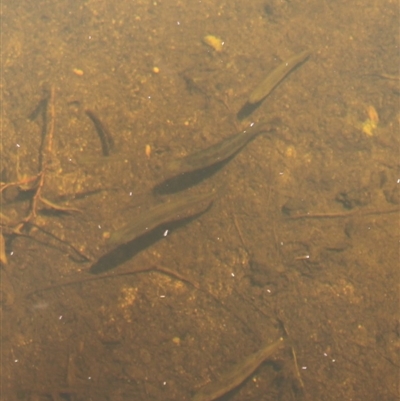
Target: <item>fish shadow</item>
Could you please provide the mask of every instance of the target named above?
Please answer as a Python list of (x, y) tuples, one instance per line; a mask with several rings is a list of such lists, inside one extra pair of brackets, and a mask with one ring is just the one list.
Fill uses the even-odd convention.
[(89, 269), (89, 273), (94, 274), (99, 274), (104, 273), (115, 268), (133, 258), (139, 253), (167, 236), (165, 234), (168, 230), (168, 236), (175, 230), (184, 226), (196, 219), (208, 211), (212, 206), (212, 201), (209, 206), (204, 210), (194, 215), (190, 216), (174, 221), (162, 224), (156, 227), (152, 230), (142, 235), (127, 243), (120, 245), (101, 256)]
[(194, 186), (211, 177), (224, 167), (228, 163), (239, 153), (241, 149), (240, 148), (237, 152), (225, 159), (204, 168), (198, 169), (190, 172), (182, 173), (173, 177), (169, 178), (158, 184), (153, 188), (153, 195), (165, 195), (180, 192)]
[(251, 104), (247, 102), (243, 105), (241, 109), (237, 112), (236, 116), (239, 121), (241, 121), (246, 118), (250, 116), (263, 102), (265, 99), (265, 98), (260, 101), (254, 104)]

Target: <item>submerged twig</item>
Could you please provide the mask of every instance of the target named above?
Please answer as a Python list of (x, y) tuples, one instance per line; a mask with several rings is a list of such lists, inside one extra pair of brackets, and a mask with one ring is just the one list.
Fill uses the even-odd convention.
[[(33, 192), (30, 208), (28, 215), (14, 226), (21, 228), (26, 224), (34, 220), (38, 212), (38, 205), (40, 202), (46, 206), (54, 210), (67, 212), (70, 211), (79, 211), (76, 209), (57, 205), (47, 199), (41, 194), (45, 183), (45, 178), (51, 164), (51, 160), (53, 149), (53, 141), (55, 129), (55, 90), (53, 85), (50, 90), (49, 96), (46, 101), (42, 100), (40, 105), (40, 109), (47, 105), (47, 113), (43, 118), (44, 125), (42, 142), (39, 153), (39, 172), (35, 175), (28, 177), (20, 176), (19, 171), (19, 159), (17, 155), (17, 180), (9, 183), (0, 183), (0, 193), (11, 187), (17, 187), (23, 190), (28, 190)], [(42, 112), (46, 113), (46, 109)]]
[(7, 265), (7, 258), (5, 248), (5, 240), (3, 235), (1, 231), (0, 233), (0, 265)]
[[(55, 93), (54, 86), (52, 86), (50, 91), (50, 95), (48, 103), (47, 103), (49, 119), (49, 125), (47, 130), (46, 128), (45, 136), (43, 139), (43, 145), (41, 151), (40, 158), (41, 162), (39, 168), (38, 181), (32, 201), (31, 206), (31, 210), (28, 216), (23, 220), (26, 222), (30, 221), (32, 218), (36, 217), (37, 211), (37, 203), (42, 200), (41, 192), (44, 185), (45, 179), (45, 175), (48, 169), (49, 163), (49, 159), (51, 156), (53, 140), (55, 125)], [(47, 140), (47, 147), (46, 144), (46, 138)]]
[[(33, 223), (29, 224), (34, 227), (38, 230), (49, 236), (58, 242), (65, 245), (70, 248), (81, 258), (83, 262), (87, 262), (91, 261), (91, 258), (85, 254), (76, 247), (71, 243), (70, 242), (65, 240), (46, 230), (42, 227)], [(16, 232), (15, 233), (15, 234), (24, 236), (23, 235), (23, 234)], [(29, 238), (31, 236), (27, 235), (25, 235)]]
[(364, 216), (371, 215), (375, 215), (388, 214), (395, 213), (400, 211), (399, 207), (386, 210), (381, 210), (377, 209), (371, 210), (361, 210), (357, 209), (347, 212), (325, 213), (309, 213), (294, 215), (289, 217), (289, 219), (296, 220), (294, 219), (315, 218), (341, 218), (358, 215)]
[(151, 271), (162, 273), (177, 279), (190, 285), (197, 289), (200, 289), (199, 285), (194, 282), (188, 278), (176, 272), (164, 267), (153, 265), (154, 266), (140, 268), (135, 270), (123, 271), (115, 273), (108, 273), (100, 275), (95, 275), (63, 281), (34, 290), (28, 293), (25, 297), (29, 297), (37, 293), (47, 291), (77, 284), (100, 280), (112, 278), (117, 278), (123, 276), (138, 274), (138, 273), (153, 272)]
[[(51, 209), (60, 212), (79, 212), (78, 209), (65, 206), (59, 205), (47, 199), (43, 195), (43, 190), (46, 178), (51, 166), (53, 154), (53, 142), (55, 131), (55, 122), (56, 118), (55, 107), (55, 88), (52, 86), (47, 96), (42, 100), (29, 118), (34, 119), (41, 113), (43, 122), (41, 144), (39, 150), (38, 173), (28, 177), (20, 174), (19, 163), (19, 157), (17, 153), (17, 163), (16, 170), (17, 180), (9, 183), (0, 182), (0, 194), (8, 188), (16, 187), (22, 192), (29, 192), (30, 198), (30, 205), (26, 216), (19, 219), (13, 220), (2, 214), (0, 222), (0, 226), (2, 230), (6, 231), (6, 234), (31, 237), (25, 232), (29, 232), (30, 227), (34, 226), (40, 229), (42, 228), (34, 223), (38, 213), (40, 203), (42, 207)], [(84, 261), (89, 259), (73, 246), (73, 245), (59, 238), (53, 234), (49, 234), (59, 241), (67, 245), (77, 253)], [(5, 253), (1, 257), (3, 263), (6, 263)]]
[[(299, 383), (300, 387), (304, 390), (305, 386), (300, 374), (300, 371), (298, 366), (297, 357), (293, 346), (291, 342), (291, 340), (289, 344), (290, 346), (293, 359), (296, 377)], [(291, 338), (291, 337), (283, 320), (281, 316), (278, 316), (280, 315), (279, 313), (277, 318), (277, 319), (281, 326), (287, 338)]]
[(385, 79), (391, 80), (395, 80), (399, 81), (400, 79), (400, 75), (391, 74), (383, 73), (378, 73), (377, 75), (382, 78)]

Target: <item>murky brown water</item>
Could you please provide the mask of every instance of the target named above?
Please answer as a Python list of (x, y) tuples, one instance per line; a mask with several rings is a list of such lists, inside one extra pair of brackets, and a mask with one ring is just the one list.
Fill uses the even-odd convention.
[[(2, 182), (22, 181), (37, 174), (43, 154), (47, 165), (40, 196), (54, 203), (82, 212), (50, 213), (38, 198), (37, 216), (31, 216), (21, 236), (11, 231), (30, 214), (32, 193), (22, 184), (2, 192), (2, 224), (8, 263), (2, 266), (2, 347), (1, 400), (86, 400), (188, 400), (200, 388), (270, 340), (288, 335), (299, 363), (296, 371), (289, 345), (277, 353), (227, 399), (234, 401), (267, 400), (397, 400), (400, 362), (399, 275), (399, 61), (398, 3), (393, 1), (232, 1), (98, 1), (74, 2), (62, 1), (2, 2)], [(172, 160), (219, 141), (255, 122), (274, 117), (282, 119), (276, 134), (256, 138), (227, 165), (185, 192), (203, 193), (222, 188), (207, 213), (173, 226), (166, 238), (156, 234), (111, 271), (116, 277), (58, 287), (28, 295), (34, 290), (67, 280), (86, 279), (90, 265), (106, 252), (106, 234), (120, 228), (130, 217), (163, 201), (166, 195), (154, 194), (153, 188), (163, 180), (163, 167)], [(283, 60), (304, 49), (313, 49), (309, 60), (287, 77), (245, 121), (236, 117), (254, 87)], [(28, 118), (52, 87), (54, 93), (54, 132), (51, 153), (41, 150), (43, 127), (50, 129), (52, 119)], [(102, 156), (101, 142), (84, 109), (93, 109), (112, 134), (116, 146), (108, 158)], [(175, 277), (156, 271), (117, 276), (121, 272), (148, 268), (157, 264), (179, 274)], [(219, 53), (201, 41), (207, 33), (223, 39), (223, 50)], [(379, 122), (373, 121), (372, 107), (377, 111)], [(194, 286), (179, 279), (179, 275), (190, 280)]]

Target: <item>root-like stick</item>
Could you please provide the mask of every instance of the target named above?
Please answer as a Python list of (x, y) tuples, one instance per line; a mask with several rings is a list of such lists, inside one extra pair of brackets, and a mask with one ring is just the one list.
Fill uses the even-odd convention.
[(37, 208), (38, 202), (42, 200), (41, 192), (44, 185), (45, 179), (45, 175), (48, 168), (49, 163), (49, 159), (51, 156), (54, 132), (55, 122), (55, 106), (54, 102), (55, 94), (54, 86), (52, 86), (50, 92), (50, 97), (48, 103), (47, 101), (49, 119), (45, 120), (50, 122), (49, 123), (44, 140), (45, 142), (47, 138), (47, 146), (43, 146), (41, 150), (40, 155), (41, 164), (39, 167), (40, 170), (36, 178), (38, 178), (38, 182), (36, 186), (35, 192), (31, 202), (31, 206), (29, 215), (23, 220), (26, 223), (35, 218), (37, 214)]
[[(40, 104), (39, 108), (43, 115), (42, 141), (39, 151), (39, 157), (38, 174), (28, 177), (19, 174), (19, 158), (17, 152), (17, 180), (9, 183), (0, 182), (0, 193), (11, 187), (16, 187), (24, 191), (30, 191), (32, 194), (28, 215), (16, 222), (12, 222), (8, 217), (0, 214), (0, 224), (1, 228), (7, 230), (9, 234), (30, 236), (23, 233), (26, 227), (35, 226), (71, 248), (83, 260), (88, 261), (89, 258), (69, 243), (47, 232), (34, 224), (35, 219), (38, 213), (39, 203), (43, 206), (61, 212), (79, 212), (79, 210), (71, 207), (57, 205), (45, 198), (42, 194), (43, 188), (45, 184), (46, 175), (50, 168), (53, 155), (53, 141), (55, 130), (55, 90), (53, 85), (49, 94)], [(0, 254), (0, 262), (5, 263), (5, 256)]]
[[(52, 151), (53, 139), (55, 127), (55, 89), (53, 85), (50, 90), (49, 109), (50, 120), (49, 127), (47, 135), (47, 150), (50, 154)], [(45, 164), (47, 161), (46, 159)]]
[(190, 279), (174, 271), (164, 267), (153, 265), (153, 266), (136, 269), (135, 270), (123, 271), (115, 273), (109, 273), (98, 275), (92, 275), (81, 278), (71, 279), (36, 289), (27, 293), (25, 298), (28, 298), (35, 294), (43, 292), (83, 283), (96, 281), (105, 279), (109, 279), (141, 273), (152, 272), (157, 272), (162, 273), (190, 285), (197, 290), (209, 296), (218, 304), (228, 312), (233, 314), (250, 332), (253, 329), (234, 311), (229, 308), (220, 300), (210, 292), (203, 288), (198, 284)]
[(371, 210), (362, 210), (356, 209), (348, 212), (326, 213), (310, 213), (294, 215), (288, 218), (294, 220), (298, 219), (315, 218), (313, 219), (334, 218), (343, 218), (358, 215), (362, 216), (375, 215), (398, 213), (400, 210), (398, 207), (393, 209), (381, 210), (377, 209)]
[(25, 178), (17, 181), (6, 183), (1, 183), (0, 188), (0, 192), (1, 192), (10, 187), (15, 187), (15, 186), (19, 187), (24, 186), (28, 184), (33, 182), (38, 179), (39, 175), (38, 173), (38, 175), (30, 177)]
[(242, 245), (248, 255), (249, 255), (249, 252), (247, 247), (242, 233), (239, 225), (235, 214), (233, 214), (233, 218), (234, 224), (240, 239), (242, 243)]
[[(301, 377), (299, 368), (298, 367), (297, 357), (292, 343), (290, 341), (290, 346), (292, 354), (294, 365), (296, 377), (299, 383), (301, 388), (304, 390), (304, 383)], [(289, 334), (286, 326), (279, 313), (277, 318), (284, 332), (286, 337), (290, 338), (290, 334)]]
[(199, 285), (187, 278), (182, 275), (167, 268), (154, 265), (153, 266), (141, 268), (133, 270), (125, 271), (114, 273), (110, 273), (99, 275), (94, 275), (81, 278), (73, 279), (57, 283), (31, 291), (25, 296), (28, 297), (37, 293), (51, 290), (73, 285), (94, 281), (111, 278), (115, 278), (123, 276), (132, 275), (140, 273), (151, 272), (153, 271), (162, 273), (172, 277), (189, 284), (195, 288), (200, 289)]
[(66, 206), (64, 206), (58, 205), (42, 197), (40, 199), (42, 203), (54, 210), (56, 211), (63, 212), (74, 212), (81, 213), (81, 211), (79, 209)]
[[(85, 254), (69, 242), (60, 238), (54, 234), (46, 230), (42, 227), (38, 225), (31, 222), (29, 224), (45, 234), (51, 237), (57, 241), (65, 245), (73, 250), (82, 260), (86, 262), (91, 261), (91, 258)], [(21, 235), (19, 231), (14, 234)], [(31, 238), (31, 235), (27, 235), (28, 238)]]
[(1, 231), (0, 233), (0, 265), (7, 265), (7, 258), (5, 248), (5, 240), (3, 235)]

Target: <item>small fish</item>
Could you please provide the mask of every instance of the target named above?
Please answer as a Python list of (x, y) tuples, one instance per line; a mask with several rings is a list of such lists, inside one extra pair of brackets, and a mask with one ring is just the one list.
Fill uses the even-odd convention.
[(192, 208), (201, 203), (207, 204), (207, 206), (200, 210), (206, 210), (217, 193), (213, 192), (212, 193), (191, 195), (177, 198), (154, 207), (135, 217), (135, 219), (110, 235), (109, 244), (114, 245), (120, 245), (132, 241), (136, 238), (152, 230), (162, 224), (183, 219), (185, 214)]
[(248, 99), (248, 104), (255, 104), (259, 102), (269, 95), (272, 90), (297, 66), (306, 60), (310, 55), (311, 53), (308, 49), (291, 57), (283, 62), (270, 73), (253, 91), (250, 95)]
[(86, 109), (85, 112), (87, 116), (91, 119), (94, 125), (100, 139), (102, 148), (102, 152), (104, 156), (109, 156), (111, 151), (114, 147), (114, 142), (110, 132), (106, 126), (101, 121), (95, 113), (95, 112), (89, 109)]
[(233, 368), (223, 374), (220, 379), (204, 386), (200, 391), (196, 393), (192, 399), (192, 401), (212, 401), (221, 397), (240, 385), (242, 383), (270, 356), (283, 345), (284, 340), (281, 336), (278, 340), (271, 344), (266, 345), (258, 351), (250, 355), (243, 361), (232, 367)]
[(259, 135), (273, 130), (273, 123), (277, 121), (277, 118), (271, 121), (258, 124), (241, 133), (233, 135), (212, 146), (180, 159), (172, 161), (166, 168), (167, 174), (173, 176), (192, 172), (204, 169), (224, 161), (233, 156), (246, 146), (250, 141), (254, 139)]

